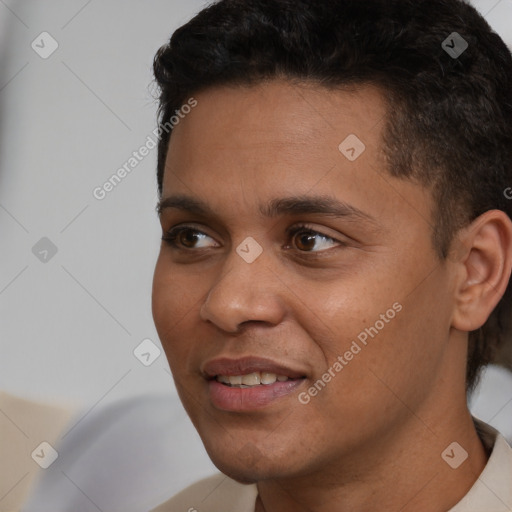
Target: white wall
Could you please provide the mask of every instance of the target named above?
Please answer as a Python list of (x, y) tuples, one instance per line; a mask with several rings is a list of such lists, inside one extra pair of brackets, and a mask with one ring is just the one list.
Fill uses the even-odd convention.
[[(146, 140), (154, 128), (156, 105), (148, 91), (153, 54), (175, 29), (207, 3), (202, 0), (45, 0), (7, 0), (0, 2), (0, 218), (1, 247), (0, 274), (0, 316), (1, 328), (0, 389), (42, 400), (64, 400), (85, 407), (151, 391), (175, 393), (164, 354), (146, 368), (131, 353), (145, 337), (159, 344), (149, 308), (152, 274), (159, 245), (159, 228), (154, 207), (156, 199), (155, 149), (102, 202), (93, 197), (92, 190), (107, 180)], [(476, 5), (512, 46), (512, 0), (475, 0)], [(31, 42), (43, 31), (48, 31), (60, 46), (48, 59), (42, 59), (31, 47)], [(43, 264), (32, 252), (32, 247), (43, 237), (48, 237), (59, 250), (51, 260)]]
[[(173, 31), (206, 4), (201, 0), (104, 1), (68, 0), (8, 0), (0, 3), (1, 36), (0, 109), (0, 230), (2, 234), (0, 273), (0, 316), (1, 328), (0, 389), (42, 400), (65, 400), (86, 407), (104, 396), (103, 403), (135, 394), (156, 391), (175, 392), (163, 353), (149, 368), (142, 365), (131, 352), (146, 337), (159, 344), (151, 316), (150, 301), (152, 273), (159, 246), (159, 228), (154, 207), (157, 201), (155, 172), (156, 148), (102, 201), (93, 198), (92, 190), (106, 181), (144, 143), (155, 127), (156, 104), (150, 93), (152, 59), (158, 47), (165, 42)], [(31, 43), (43, 31), (50, 33), (60, 46), (49, 58), (43, 59), (31, 49)], [(59, 251), (45, 264), (37, 259), (31, 249), (43, 237), (49, 238)], [(36, 43), (50, 49), (49, 41)]]

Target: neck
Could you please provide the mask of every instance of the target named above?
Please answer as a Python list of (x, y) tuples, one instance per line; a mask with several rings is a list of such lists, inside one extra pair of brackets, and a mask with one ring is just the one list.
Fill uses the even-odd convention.
[[(390, 433), (387, 439), (382, 438), (367, 448), (364, 453), (341, 455), (326, 465), (322, 471), (296, 478), (259, 482), (257, 486), (259, 494), (254, 512), (298, 512), (303, 511), (328, 512), (364, 512), (378, 510), (399, 510), (403, 512), (443, 512), (451, 509), (465, 496), (484, 468), (487, 461), (487, 455), (475, 429), (470, 413), (465, 406), (457, 410), (437, 410), (435, 414), (414, 413), (396, 430)], [(446, 461), (455, 466), (463, 453), (458, 446), (446, 451), (455, 440), (468, 454), (468, 458), (454, 470)], [(445, 451), (445, 458), (440, 455)]]

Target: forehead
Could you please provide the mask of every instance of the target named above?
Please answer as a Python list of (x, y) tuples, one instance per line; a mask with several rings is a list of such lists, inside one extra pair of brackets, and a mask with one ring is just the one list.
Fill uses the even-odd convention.
[(228, 145), (239, 150), (268, 147), (285, 152), (290, 148), (307, 145), (309, 151), (336, 152), (342, 135), (357, 134), (369, 144), (377, 145), (380, 141), (380, 128), (386, 114), (383, 98), (379, 90), (371, 86), (329, 89), (310, 82), (296, 83), (279, 80), (275, 80), (245, 87), (221, 87), (209, 89), (197, 95), (198, 106), (188, 115), (188, 122), (182, 122), (175, 127), (170, 142), (171, 155), (176, 144), (185, 140), (206, 146), (212, 151), (224, 149)]
[(275, 80), (248, 87), (221, 87), (209, 89), (194, 96), (199, 104), (175, 127), (170, 141), (163, 184), (163, 198), (172, 194), (186, 194), (209, 202), (213, 208), (226, 209), (231, 205), (239, 211), (250, 208), (254, 211), (273, 198), (312, 193), (334, 196), (375, 217), (392, 214), (394, 210), (412, 208), (403, 202), (404, 192), (424, 219), (430, 218), (430, 194), (424, 189), (406, 181), (393, 178), (388, 174), (382, 144), (382, 133), (386, 120), (386, 104), (381, 92), (375, 87), (366, 86), (338, 89), (330, 89), (310, 83), (296, 84)]
[(365, 149), (357, 160), (376, 163), (380, 156), (381, 123), (385, 116), (384, 104), (378, 90), (369, 87), (349, 90), (332, 90), (308, 83), (298, 84), (277, 80), (246, 87), (221, 87), (210, 89), (196, 95), (198, 105), (174, 129), (170, 140), (164, 176), (164, 188), (187, 170), (187, 182), (200, 175), (202, 181), (215, 177), (226, 185), (254, 173), (266, 178), (265, 184), (272, 177), (279, 178), (280, 183), (303, 181), (310, 177), (317, 180), (335, 166), (348, 173), (360, 167), (357, 161), (350, 162), (340, 154), (339, 145), (349, 137), (362, 141), (357, 150)]

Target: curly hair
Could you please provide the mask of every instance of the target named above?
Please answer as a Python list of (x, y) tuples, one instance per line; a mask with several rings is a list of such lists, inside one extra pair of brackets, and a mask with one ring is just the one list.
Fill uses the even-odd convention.
[[(383, 136), (383, 149), (387, 158), (389, 175), (417, 181), (431, 191), (435, 202), (432, 242), (441, 260), (448, 258), (451, 241), (458, 230), (489, 209), (500, 209), (512, 217), (512, 203), (503, 192), (512, 184), (512, 55), (503, 41), (473, 7), (460, 0), (233, 0), (221, 0), (210, 5), (174, 32), (168, 43), (158, 50), (154, 60), (154, 73), (159, 89), (159, 120), (162, 125), (175, 114), (191, 95), (207, 88), (228, 85), (248, 86), (275, 78), (312, 82), (329, 89), (366, 84), (378, 86), (388, 106)], [(509, 340), (512, 290), (510, 282), (503, 297), (482, 328), (469, 333), (466, 380), (468, 394), (476, 385), (482, 368), (492, 360), (498, 347)], [(172, 130), (166, 130), (159, 133), (157, 174), (159, 191), (161, 196), (167, 150)], [(450, 49), (460, 49), (455, 55)]]

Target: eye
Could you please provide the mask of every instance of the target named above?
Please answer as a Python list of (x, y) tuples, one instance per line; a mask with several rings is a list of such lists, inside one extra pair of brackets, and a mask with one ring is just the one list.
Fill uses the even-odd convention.
[(162, 240), (164, 241), (172, 247), (178, 249), (184, 248), (185, 250), (188, 249), (203, 248), (208, 246), (199, 246), (193, 245), (200, 240), (203, 240), (210, 237), (204, 233), (190, 226), (179, 226), (181, 227), (174, 228), (170, 230), (162, 236)]
[[(325, 251), (326, 241), (334, 242), (334, 245), (339, 245), (344, 246), (344, 243), (310, 228), (306, 225), (299, 225), (289, 230), (288, 234), (293, 240), (296, 235), (302, 235), (295, 239), (298, 241), (294, 245), (302, 252), (323, 252)], [(323, 239), (323, 243), (315, 244), (319, 239)], [(321, 250), (311, 250), (316, 247), (321, 247)]]

